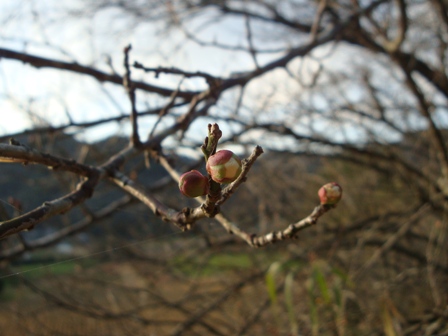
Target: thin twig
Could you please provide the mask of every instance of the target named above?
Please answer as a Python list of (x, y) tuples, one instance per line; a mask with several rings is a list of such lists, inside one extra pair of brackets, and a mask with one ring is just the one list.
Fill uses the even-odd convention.
[(168, 67), (160, 67), (154, 68), (146, 67), (138, 62), (134, 62), (133, 66), (137, 69), (140, 69), (146, 72), (154, 72), (156, 77), (156, 78), (162, 73), (177, 75), (187, 78), (191, 78), (198, 77), (204, 78), (207, 82), (212, 81), (219, 79), (219, 78), (211, 75), (207, 73), (199, 71), (195, 72), (191, 72), (172, 67), (166, 68)]
[(265, 273), (264, 271), (253, 274), (246, 278), (236, 283), (232, 286), (228, 287), (226, 291), (220, 295), (217, 299), (213, 301), (204, 307), (200, 309), (187, 320), (179, 325), (171, 334), (171, 336), (179, 336), (183, 334), (199, 321), (207, 314), (216, 309), (229, 298), (245, 286), (257, 280), (263, 276)]
[(400, 228), (394, 235), (390, 236), (380, 249), (377, 249), (370, 259), (355, 273), (354, 277), (359, 275), (373, 266), (379, 259), (382, 255), (393, 247), (398, 241), (401, 238), (407, 233), (413, 223), (419, 218), (426, 212), (430, 209), (430, 205), (427, 203), (420, 207), (418, 211), (413, 214), (407, 221), (400, 226)]
[(136, 108), (136, 102), (135, 87), (131, 79), (131, 72), (129, 64), (129, 53), (131, 49), (131, 45), (124, 48), (124, 65), (126, 72), (123, 78), (123, 85), (127, 91), (128, 95), (131, 105), (131, 112), (130, 119), (132, 127), (131, 142), (134, 147), (139, 147), (141, 144), (138, 132), (138, 127), (137, 118), (138, 114)]
[(327, 7), (327, 0), (320, 0), (316, 15), (315, 16), (311, 29), (310, 34), (310, 41), (313, 42), (317, 39), (317, 36), (320, 29), (320, 26), (323, 15)]
[(160, 110), (157, 121), (154, 124), (149, 134), (148, 139), (152, 139), (156, 129), (159, 124), (163, 118), (169, 111), (174, 105), (182, 84), (183, 82), (183, 78), (179, 83), (177, 88), (172, 94), (169, 99), (168, 103)]

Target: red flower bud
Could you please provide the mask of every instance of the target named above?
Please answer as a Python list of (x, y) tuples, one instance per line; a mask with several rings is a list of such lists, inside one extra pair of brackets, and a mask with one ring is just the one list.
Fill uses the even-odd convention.
[(334, 205), (338, 203), (342, 196), (342, 189), (340, 185), (335, 182), (331, 182), (326, 184), (319, 189), (318, 194), (320, 201), (321, 205)]
[(218, 183), (230, 183), (236, 180), (241, 173), (242, 169), (241, 161), (232, 151), (226, 150), (221, 150), (210, 156), (207, 162), (206, 169), (209, 174), (214, 181)]
[(202, 175), (199, 171), (195, 170), (190, 171), (185, 173), (180, 177), (179, 182), (179, 188), (182, 194), (188, 197), (192, 198), (201, 196), (206, 195), (209, 191), (209, 185), (208, 178)]

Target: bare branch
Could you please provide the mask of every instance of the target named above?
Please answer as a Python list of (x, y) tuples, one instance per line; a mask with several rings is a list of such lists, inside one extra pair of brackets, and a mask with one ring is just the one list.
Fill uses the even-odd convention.
[(199, 321), (207, 314), (216, 309), (224, 302), (230, 297), (236, 293), (244, 287), (259, 279), (263, 276), (265, 272), (259, 272), (254, 274), (253, 274), (229, 287), (226, 291), (215, 300), (208, 304), (204, 307), (200, 309), (190, 318), (184, 322), (179, 325), (171, 334), (171, 336), (179, 336), (183, 334)]
[(413, 224), (424, 214), (429, 210), (430, 210), (430, 206), (428, 204), (424, 204), (420, 209), (411, 216), (406, 222), (401, 225), (399, 230), (394, 234), (388, 238), (388, 239), (380, 249), (377, 249), (370, 259), (368, 260), (356, 274), (357, 275), (367, 270), (375, 264), (381, 257), (385, 253), (394, 246), (395, 243), (407, 233), (411, 226)]
[(131, 48), (131, 44), (124, 49), (124, 65), (126, 72), (123, 78), (123, 85), (128, 93), (129, 99), (131, 103), (131, 114), (130, 119), (132, 127), (131, 144), (135, 147), (141, 146), (141, 144), (138, 132), (138, 127), (137, 118), (138, 114), (136, 108), (135, 86), (131, 79), (131, 72), (129, 64), (129, 55)]
[(407, 6), (405, 0), (396, 0), (399, 10), (398, 31), (397, 36), (392, 40), (384, 40), (384, 48), (388, 52), (392, 54), (396, 52), (400, 47), (405, 39), (405, 37), (408, 27), (408, 16), (406, 12)]
[(81, 164), (72, 159), (66, 159), (49, 154), (39, 152), (21, 144), (15, 140), (11, 138), (11, 145), (4, 144), (0, 144), (0, 162), (17, 162), (25, 164), (40, 164), (46, 166), (50, 169), (54, 170), (67, 171), (82, 176), (88, 176), (97, 174), (100, 172), (93, 167)]
[(134, 68), (143, 70), (145, 72), (153, 72), (157, 79), (162, 73), (174, 75), (178, 75), (187, 78), (192, 78), (197, 77), (204, 78), (208, 82), (212, 82), (221, 79), (204, 72), (198, 71), (194, 72), (190, 72), (173, 67), (168, 68), (166, 67), (149, 68), (138, 62), (133, 63)]
[(290, 225), (285, 229), (281, 231), (275, 231), (259, 236), (245, 232), (229, 221), (219, 216), (216, 217), (229, 233), (232, 233), (238, 236), (245, 241), (252, 247), (261, 247), (286, 239), (294, 239), (297, 233), (302, 230), (316, 224), (319, 218), (328, 211), (332, 209), (334, 206), (322, 205), (318, 205), (309, 216), (296, 223)]
[(430, 103), (428, 103), (423, 93), (415, 81), (406, 64), (400, 63), (400, 65), (406, 78), (406, 82), (411, 91), (414, 95), (417, 100), (419, 108), (420, 113), (425, 117), (429, 124), (429, 128), (432, 140), (434, 145), (437, 149), (437, 153), (442, 170), (443, 175), (445, 179), (448, 179), (448, 149), (445, 141), (440, 131), (435, 123), (433, 119), (432, 113), (433, 107)]
[(25, 230), (29, 230), (33, 229), (35, 225), (49, 218), (59, 214), (64, 213), (70, 210), (92, 196), (95, 187), (99, 179), (99, 175), (89, 177), (89, 178), (77, 186), (76, 190), (60, 198), (51, 201), (47, 201), (39, 207), (33, 210), (15, 218), (6, 221), (0, 222), (0, 239), (1, 239)]
[[(18, 60), (31, 65), (37, 68), (42, 68), (46, 67), (69, 71), (90, 76), (96, 79), (100, 82), (109, 82), (121, 85), (123, 84), (123, 79), (121, 76), (114, 74), (108, 74), (90, 67), (84, 66), (77, 63), (70, 63), (62, 61), (45, 58), (18, 52), (2, 48), (0, 48), (0, 58), (11, 59)], [(138, 81), (133, 81), (135, 88), (138, 89), (149, 92), (153, 92), (168, 97), (171, 95), (173, 90), (159, 87)], [(196, 92), (182, 91), (177, 95), (182, 98), (190, 99), (194, 95), (198, 93)]]

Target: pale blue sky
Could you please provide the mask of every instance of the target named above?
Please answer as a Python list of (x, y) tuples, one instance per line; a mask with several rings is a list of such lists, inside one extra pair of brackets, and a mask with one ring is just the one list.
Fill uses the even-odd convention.
[[(167, 32), (159, 21), (135, 24), (130, 17), (115, 10), (107, 10), (91, 16), (69, 17), (63, 13), (69, 8), (78, 8), (82, 0), (60, 0), (1, 0), (0, 5), (0, 22), (4, 26), (0, 33), (0, 46), (41, 56), (68, 61), (75, 61), (106, 71), (112, 71), (107, 62), (107, 57), (111, 59), (112, 66), (118, 73), (123, 74), (123, 47), (130, 43), (134, 46), (130, 58), (151, 67), (164, 66), (174, 66), (190, 71), (200, 70), (219, 76), (228, 76), (232, 73), (254, 69), (254, 62), (247, 53), (226, 51), (215, 48), (203, 47), (185, 39), (183, 32)], [(334, 101), (348, 99), (355, 102), (364, 99), (356, 81), (349, 80), (330, 90), (312, 95), (301, 89), (297, 79), (304, 83), (309, 82), (318, 68), (318, 60), (328, 69), (351, 72), (355, 77), (368, 56), (345, 47), (328, 45), (316, 50), (311, 58), (294, 60), (288, 67), (297, 78), (292, 78), (282, 69), (276, 70), (248, 84), (240, 115), (264, 121), (283, 121), (302, 134), (309, 134), (312, 130), (325, 133), (330, 128), (336, 141), (353, 141), (365, 137), (366, 129), (379, 134), (390, 140), (397, 140), (396, 134), (387, 128), (366, 124), (362, 128), (348, 115), (345, 123), (337, 122), (327, 113), (302, 113), (303, 109), (309, 101), (324, 111)], [(89, 77), (50, 69), (35, 69), (16, 61), (3, 59), (0, 64), (0, 135), (15, 133), (36, 124), (44, 125), (50, 123), (54, 126), (68, 122), (67, 113), (76, 121), (86, 121), (129, 113), (129, 102), (122, 87), (110, 84), (99, 85), (97, 81)], [(206, 41), (244, 46), (246, 37), (244, 25), (238, 20), (216, 20), (214, 11), (207, 11), (188, 24), (187, 29), (193, 33), (209, 21), (214, 22), (198, 35)], [(110, 123), (105, 125), (76, 133), (81, 140), (95, 141), (111, 134), (128, 134), (129, 124)], [(263, 40), (263, 48), (295, 45), (297, 37), (273, 30), (266, 34), (270, 27), (260, 27), (259, 35), (272, 37), (269, 41)], [(155, 85), (177, 87), (180, 77), (162, 75), (158, 78), (133, 70), (133, 78), (144, 80)], [(222, 115), (231, 114), (240, 91), (236, 89), (226, 93), (212, 113)], [(137, 96), (140, 109), (159, 107), (164, 101), (159, 97), (138, 92)], [(374, 76), (379, 84), (391, 69), (372, 63), (371, 68), (375, 67)], [(206, 87), (202, 80), (185, 80), (181, 87), (185, 89), (201, 89)], [(144, 137), (155, 121), (155, 116), (141, 119), (141, 132)], [(188, 135), (194, 140), (198, 140), (198, 127), (204, 128), (211, 119), (199, 121)], [(272, 53), (260, 55), (259, 62), (263, 64), (280, 55)], [(410, 127), (418, 128), (423, 123), (419, 117), (409, 118)], [(439, 119), (446, 124), (446, 110), (439, 112)], [(338, 96), (337, 90), (341, 90), (347, 97)], [(170, 123), (174, 119), (167, 118), (163, 123)], [(392, 91), (395, 84), (390, 81), (389, 85)], [(396, 98), (406, 100), (405, 96)]]

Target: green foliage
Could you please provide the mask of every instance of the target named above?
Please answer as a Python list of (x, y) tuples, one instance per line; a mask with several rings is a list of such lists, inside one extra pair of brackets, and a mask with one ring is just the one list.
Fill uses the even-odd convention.
[(294, 274), (290, 271), (285, 278), (284, 291), (285, 301), (286, 307), (288, 314), (289, 321), (291, 329), (291, 334), (293, 335), (297, 335), (299, 331), (298, 327), (298, 323), (296, 317), (296, 313), (295, 311), (293, 298), (294, 296)]
[[(298, 291), (297, 288), (303, 288), (303, 283), (298, 279), (299, 271), (304, 271), (304, 268), (310, 267), (309, 278), (305, 281), (306, 285), (305, 291), (308, 297), (309, 303), (309, 320), (312, 335), (321, 335), (322, 330), (331, 330), (338, 335), (345, 335), (344, 324), (345, 315), (344, 308), (344, 288), (351, 286), (348, 277), (341, 269), (332, 267), (326, 262), (321, 260), (317, 260), (305, 266), (302, 269), (293, 264), (276, 262), (272, 263), (267, 272), (265, 279), (267, 291), (271, 302), (272, 312), (278, 328), (281, 329), (281, 316), (283, 311), (288, 316), (290, 335), (299, 335), (299, 323), (297, 317), (297, 305), (303, 303), (303, 298), (297, 296)], [(330, 328), (324, 328), (320, 323), (332, 324)], [(280, 287), (283, 287), (283, 295), (280, 294)]]
[[(69, 275), (73, 274), (80, 265), (80, 260), (70, 260), (58, 262), (51, 264), (43, 262), (34, 262), (32, 260), (26, 264), (22, 264), (12, 267), (10, 274), (21, 274), (18, 276), (14, 276), (6, 277), (0, 280), (2, 286), (2, 291), (0, 291), (0, 301), (11, 301), (16, 299), (23, 294), (23, 290), (18, 286), (22, 283), (20, 279), (22, 277), (30, 281), (36, 281), (40, 279), (45, 279), (46, 277), (53, 278), (56, 276)], [(82, 268), (87, 268), (98, 264), (98, 260), (93, 259), (82, 260)], [(0, 276), (7, 275), (3, 272)]]
[(277, 304), (277, 291), (275, 282), (275, 278), (276, 278), (280, 270), (281, 264), (278, 262), (274, 262), (269, 268), (266, 274), (266, 278), (265, 278), (269, 296), (272, 304), (274, 305)]
[(319, 320), (334, 324), (332, 328), (338, 335), (345, 335), (345, 317), (344, 296), (343, 292), (345, 288), (349, 286), (348, 276), (342, 270), (330, 266), (326, 261), (321, 260), (317, 260), (312, 263), (313, 270), (307, 284), (310, 303), (311, 321), (312, 325), (313, 335), (319, 335)]
[(28, 279), (37, 279), (45, 275), (56, 275), (67, 274), (72, 273), (75, 269), (77, 262), (73, 261), (65, 261), (67, 262), (61, 261), (63, 262), (48, 265), (44, 264), (35, 264), (21, 265), (15, 269), (16, 272), (21, 274)]
[(244, 253), (230, 253), (226, 254), (219, 254), (208, 256), (194, 256), (193, 258), (185, 256), (178, 256), (170, 261), (173, 267), (185, 275), (195, 277), (204, 277), (216, 275), (231, 271), (246, 270), (253, 267), (253, 262), (250, 257), (250, 256)]

